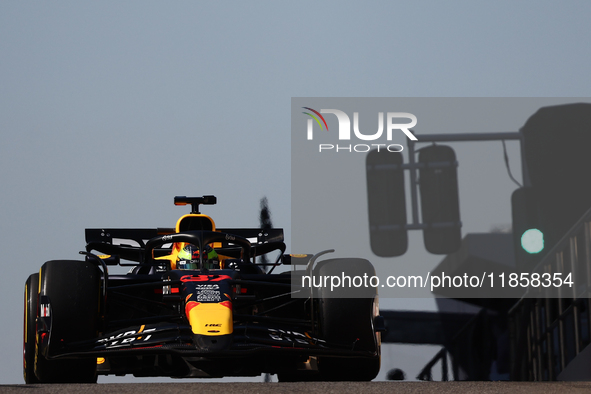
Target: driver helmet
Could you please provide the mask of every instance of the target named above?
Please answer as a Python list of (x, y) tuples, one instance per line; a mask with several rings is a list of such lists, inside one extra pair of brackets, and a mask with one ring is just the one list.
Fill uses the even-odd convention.
[[(195, 270), (199, 269), (200, 251), (198, 247), (192, 244), (186, 244), (179, 252), (177, 256), (177, 269), (182, 270)], [(204, 264), (204, 268), (211, 269), (219, 267), (219, 259), (216, 251), (210, 246), (206, 244), (205, 249), (206, 254), (203, 256)]]

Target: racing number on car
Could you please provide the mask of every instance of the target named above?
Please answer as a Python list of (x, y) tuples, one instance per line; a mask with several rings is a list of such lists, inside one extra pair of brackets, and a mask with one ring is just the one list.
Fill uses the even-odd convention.
[(229, 280), (233, 279), (230, 276), (226, 275), (199, 275), (195, 276), (191, 275), (185, 275), (180, 278), (181, 282), (206, 282), (204, 281), (216, 282), (224, 280)]

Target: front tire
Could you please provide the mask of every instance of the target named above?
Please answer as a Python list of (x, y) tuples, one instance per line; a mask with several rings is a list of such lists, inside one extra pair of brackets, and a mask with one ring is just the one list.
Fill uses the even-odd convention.
[[(70, 343), (96, 338), (99, 319), (100, 281), (100, 270), (90, 262), (64, 260), (62, 261), (49, 261), (42, 266), (40, 277), (40, 286), (39, 297), (48, 297), (51, 308), (51, 326), (49, 350), (50, 354), (61, 350)], [(43, 383), (96, 383), (97, 378), (96, 369), (96, 358), (92, 357), (80, 359), (51, 359), (45, 357), (36, 346), (35, 375)]]
[(29, 276), (25, 284), (24, 315), (23, 340), (23, 376), (26, 384), (30, 384), (41, 383), (34, 373), (35, 365), (36, 341), (36, 324), (38, 305), (39, 273), (36, 273)]
[(319, 263), (315, 270), (314, 275), (320, 277), (330, 276), (345, 277), (350, 277), (352, 286), (342, 286), (332, 289), (324, 287), (318, 289), (318, 319), (320, 331), (320, 336), (330, 344), (339, 345), (352, 350), (371, 352), (374, 356), (345, 358), (337, 357), (319, 357), (319, 369), (322, 380), (339, 381), (370, 381), (376, 377), (380, 370), (381, 352), (380, 334), (375, 332), (374, 319), (379, 313), (377, 305), (377, 288), (366, 286), (365, 279), (362, 286), (357, 286), (353, 278), (370, 278), (375, 276), (375, 269), (369, 261), (357, 258), (328, 259)]

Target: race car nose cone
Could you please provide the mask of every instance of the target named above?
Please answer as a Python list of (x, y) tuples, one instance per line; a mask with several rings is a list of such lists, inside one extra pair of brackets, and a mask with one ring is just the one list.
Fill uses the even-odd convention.
[(193, 339), (195, 345), (200, 349), (208, 351), (217, 351), (227, 349), (231, 346), (232, 342), (232, 334), (212, 336), (198, 334), (194, 334)]

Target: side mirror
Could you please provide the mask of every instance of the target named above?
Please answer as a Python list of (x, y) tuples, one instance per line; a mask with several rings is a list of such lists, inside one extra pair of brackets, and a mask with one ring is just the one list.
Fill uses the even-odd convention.
[(120, 264), (120, 259), (119, 255), (97, 255), (97, 257), (101, 259), (107, 266), (115, 266)]

